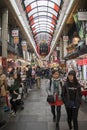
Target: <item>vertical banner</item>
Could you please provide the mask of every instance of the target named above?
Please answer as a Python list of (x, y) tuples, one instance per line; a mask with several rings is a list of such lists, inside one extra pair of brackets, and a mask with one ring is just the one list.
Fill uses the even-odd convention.
[(68, 43), (68, 38), (69, 40), (68, 36), (63, 36), (63, 46), (64, 44), (63, 48), (63, 52), (64, 58), (67, 54), (67, 48), (66, 50)]
[(27, 59), (27, 44), (25, 40), (21, 42), (22, 46), (23, 54), (24, 59)]
[(18, 44), (19, 42), (19, 37), (17, 36), (15, 37), (14, 38), (14, 44)]
[(84, 37), (84, 31), (82, 27), (82, 22), (78, 20), (78, 13), (74, 14), (73, 16), (77, 29), (78, 33), (80, 38), (83, 39)]
[(12, 35), (14, 43), (14, 44), (18, 44), (19, 42), (19, 30), (17, 29), (13, 29), (12, 31)]

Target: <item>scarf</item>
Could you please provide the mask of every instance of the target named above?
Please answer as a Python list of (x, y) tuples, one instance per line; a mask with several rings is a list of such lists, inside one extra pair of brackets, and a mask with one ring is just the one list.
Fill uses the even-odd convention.
[(56, 93), (60, 96), (61, 96), (62, 90), (60, 83), (60, 79), (53, 79), (53, 83), (54, 93)]

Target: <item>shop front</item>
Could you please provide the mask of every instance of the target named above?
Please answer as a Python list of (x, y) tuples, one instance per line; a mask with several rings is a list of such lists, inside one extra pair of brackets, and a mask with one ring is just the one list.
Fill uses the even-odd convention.
[(81, 71), (82, 73), (82, 79), (87, 80), (87, 58), (80, 58), (82, 59), (78, 59), (76, 60), (79, 72)]
[(80, 58), (80, 57), (66, 61), (66, 65), (68, 72), (71, 70), (75, 70), (76, 72), (76, 76), (77, 74), (78, 79), (86, 81), (87, 79), (87, 57), (84, 57), (84, 54), (83, 57)]

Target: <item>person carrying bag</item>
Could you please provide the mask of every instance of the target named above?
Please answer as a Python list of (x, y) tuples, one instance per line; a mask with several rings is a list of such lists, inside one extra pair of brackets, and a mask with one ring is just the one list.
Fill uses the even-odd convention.
[[(59, 73), (58, 70), (53, 70), (52, 73), (52, 79), (48, 80), (48, 84), (51, 84), (49, 85), (51, 86), (48, 85), (47, 91), (48, 97), (47, 96), (47, 101), (50, 105), (51, 106), (51, 110), (53, 117), (53, 122), (57, 121), (56, 122), (56, 124), (57, 130), (59, 130), (59, 123), (61, 115), (61, 105), (63, 105), (62, 98), (61, 99), (62, 88), (60, 83), (61, 81), (59, 77)], [(53, 99), (53, 102), (49, 101), (48, 100), (49, 96), (52, 101)], [(56, 109), (57, 112), (56, 113), (55, 111), (55, 107)], [(57, 116), (56, 114), (57, 113)]]

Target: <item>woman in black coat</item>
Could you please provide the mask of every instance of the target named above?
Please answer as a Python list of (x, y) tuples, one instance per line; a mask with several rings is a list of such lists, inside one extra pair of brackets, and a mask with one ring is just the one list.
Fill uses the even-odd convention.
[(82, 95), (81, 90), (81, 86), (78, 82), (78, 81), (76, 77), (76, 72), (73, 70), (71, 70), (68, 74), (67, 79), (62, 89), (62, 98), (65, 105), (66, 110), (67, 114), (67, 119), (69, 127), (69, 130), (73, 129), (72, 128), (72, 120), (73, 122), (74, 130), (78, 130), (78, 113), (81, 102)]

